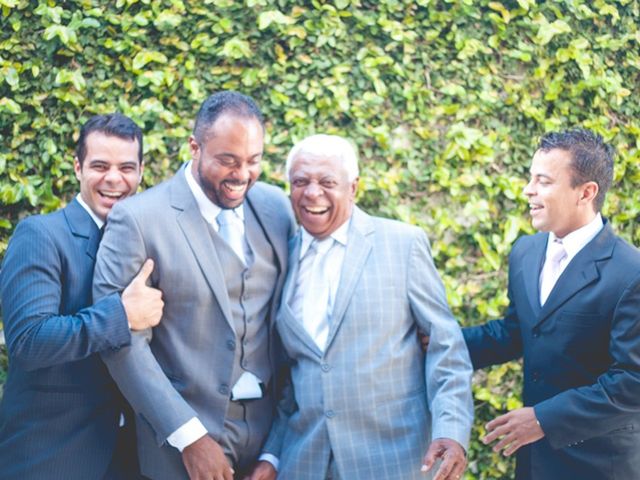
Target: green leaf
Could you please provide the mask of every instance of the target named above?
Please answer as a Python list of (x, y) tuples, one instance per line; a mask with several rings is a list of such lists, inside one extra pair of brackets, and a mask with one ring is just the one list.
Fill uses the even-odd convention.
[(167, 63), (167, 58), (162, 52), (146, 50), (142, 50), (137, 53), (133, 59), (132, 66), (133, 70), (140, 70), (149, 63), (154, 62), (158, 63), (163, 64)]
[(278, 25), (290, 25), (296, 22), (290, 17), (285, 15), (277, 10), (269, 10), (271, 11), (262, 12), (258, 17), (258, 27), (260, 30), (264, 30), (274, 23)]
[(6, 111), (15, 115), (20, 114), (22, 111), (20, 105), (13, 100), (6, 97), (0, 98), (0, 111)]

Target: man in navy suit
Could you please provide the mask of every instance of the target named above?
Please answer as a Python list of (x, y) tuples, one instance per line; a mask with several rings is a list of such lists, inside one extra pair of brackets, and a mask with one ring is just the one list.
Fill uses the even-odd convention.
[(574, 480), (632, 479), (640, 476), (640, 252), (614, 234), (609, 222), (601, 217), (600, 211), (613, 177), (613, 150), (597, 135), (587, 130), (579, 129), (544, 135), (532, 160), (529, 182), (523, 190), (529, 201), (532, 224), (540, 233), (518, 239), (510, 254), (508, 294), (510, 302), (504, 319), (465, 329), (464, 334), (474, 367), (479, 368), (524, 357), (524, 407), (500, 416), (487, 424), (485, 443), (497, 442), (493, 449), (508, 455), (517, 452), (516, 479), (521, 480)]
[(156, 325), (159, 321), (163, 306), (160, 292), (144, 285), (154, 265), (149, 261), (123, 293), (110, 295), (92, 305), (92, 280), (96, 253), (101, 236), (101, 229), (112, 206), (119, 200), (135, 193), (142, 176), (142, 131), (131, 119), (119, 114), (93, 116), (81, 129), (74, 166), (81, 193), (65, 208), (54, 213), (27, 218), (18, 225), (7, 249), (0, 275), (0, 289), (5, 333), (9, 357), (9, 372), (0, 409), (0, 476), (4, 479), (127, 479), (136, 477), (135, 443), (127, 435), (128, 428), (119, 428), (127, 407), (98, 353), (107, 350), (116, 350), (130, 343), (130, 329), (137, 330)]

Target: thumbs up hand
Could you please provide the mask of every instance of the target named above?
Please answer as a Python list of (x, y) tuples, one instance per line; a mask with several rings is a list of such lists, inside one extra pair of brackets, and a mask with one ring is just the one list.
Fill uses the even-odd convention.
[(154, 263), (152, 259), (147, 259), (138, 273), (124, 290), (121, 297), (131, 330), (142, 330), (156, 326), (161, 320), (164, 304), (161, 291), (157, 289), (147, 286), (146, 283), (154, 268)]

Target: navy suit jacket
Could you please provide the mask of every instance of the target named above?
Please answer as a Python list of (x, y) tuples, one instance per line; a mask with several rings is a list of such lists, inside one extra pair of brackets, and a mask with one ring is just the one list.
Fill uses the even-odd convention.
[(640, 477), (640, 252), (615, 235), (607, 222), (602, 231), (573, 258), (560, 277), (542, 308), (539, 302), (539, 275), (544, 259), (549, 234), (543, 233), (521, 238), (513, 247), (509, 263), (509, 307), (503, 319), (463, 330), (475, 369), (524, 357), (524, 404), (533, 408), (545, 434), (545, 438), (518, 450), (516, 476), (518, 480), (579, 480), (633, 479)]
[(28, 217), (18, 225), (6, 251), (0, 276), (0, 290), (5, 334), (9, 356), (9, 372), (0, 409), (0, 477), (4, 479), (103, 479), (113, 455), (123, 399), (96, 352), (125, 345), (131, 341), (125, 313), (118, 295), (109, 296), (92, 305), (92, 277), (100, 233), (95, 223), (75, 198), (66, 208), (48, 215)]

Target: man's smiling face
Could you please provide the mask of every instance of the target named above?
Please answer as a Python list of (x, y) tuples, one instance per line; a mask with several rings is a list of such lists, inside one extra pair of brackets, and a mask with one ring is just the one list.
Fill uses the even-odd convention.
[(347, 171), (338, 158), (326, 156), (311, 155), (303, 152), (298, 155), (293, 162), (290, 170), (291, 200), (293, 208), (298, 219), (307, 232), (319, 239), (325, 238), (330, 235), (350, 218), (353, 208), (358, 182), (357, 178), (349, 182)]
[(93, 131), (85, 138), (86, 154), (82, 164), (77, 157), (74, 163), (76, 177), (80, 183), (81, 196), (84, 201), (99, 218), (105, 220), (113, 205), (118, 201), (136, 192), (142, 178), (143, 167), (139, 160), (139, 145), (136, 139), (130, 140), (108, 135), (98, 131)]

